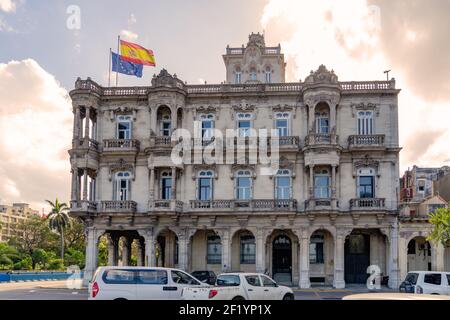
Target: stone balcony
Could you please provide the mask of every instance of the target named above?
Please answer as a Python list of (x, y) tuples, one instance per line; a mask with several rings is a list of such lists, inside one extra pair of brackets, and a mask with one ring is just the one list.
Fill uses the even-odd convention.
[(85, 200), (76, 200), (74, 201), (70, 201), (70, 210), (72, 215), (79, 216), (84, 215), (90, 213), (96, 213), (97, 211), (97, 202)]
[(312, 146), (331, 145), (337, 145), (338, 141), (338, 136), (335, 134), (315, 133), (313, 133), (306, 136), (305, 141), (305, 146)]
[(294, 199), (284, 199), (280, 200), (274, 199), (254, 199), (252, 200), (209, 200), (211, 201), (191, 200), (190, 202), (191, 206), (191, 210), (197, 211), (198, 210), (209, 210), (213, 209), (218, 210), (226, 210), (233, 211), (237, 210), (268, 211), (297, 211), (297, 201)]
[(135, 153), (139, 152), (140, 146), (140, 144), (138, 140), (134, 139), (105, 139), (103, 142), (103, 152), (131, 152)]
[(182, 201), (173, 199), (169, 200), (161, 199), (160, 200), (156, 200), (150, 201), (149, 206), (150, 211), (165, 211), (182, 212), (183, 210), (184, 203)]
[(137, 209), (137, 204), (135, 201), (127, 200), (122, 201), (118, 200), (110, 200), (106, 201), (100, 201), (100, 203), (99, 212), (106, 213), (135, 213)]
[(349, 149), (359, 150), (361, 149), (384, 148), (385, 146), (385, 135), (351, 135), (348, 139), (348, 145)]
[(98, 149), (99, 144), (96, 140), (92, 139), (86, 139), (82, 138), (80, 139), (73, 139), (72, 143), (74, 149), (88, 149), (97, 151)]
[(305, 210), (308, 211), (312, 211), (331, 210), (335, 210), (339, 207), (339, 203), (337, 199), (327, 198), (312, 198), (305, 201)]
[(381, 210), (385, 208), (385, 199), (383, 198), (358, 198), (354, 199), (350, 199), (350, 210), (353, 211), (377, 210)]

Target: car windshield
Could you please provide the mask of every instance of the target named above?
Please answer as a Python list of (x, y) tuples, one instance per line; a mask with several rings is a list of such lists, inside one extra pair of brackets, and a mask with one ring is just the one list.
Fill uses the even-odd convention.
[(209, 275), (207, 271), (196, 271), (198, 272), (193, 272), (192, 274), (195, 278), (200, 279), (208, 277), (208, 275)]
[(185, 273), (178, 271), (175, 270), (171, 271), (171, 274), (173, 282), (180, 284), (199, 285), (198, 281), (193, 278)]
[(418, 275), (419, 277), (418, 273), (408, 273), (405, 279), (405, 282), (407, 282), (414, 285), (417, 283)]
[(218, 277), (216, 282), (218, 286), (239, 286), (240, 284), (240, 280), (239, 276), (235, 275), (222, 275)]

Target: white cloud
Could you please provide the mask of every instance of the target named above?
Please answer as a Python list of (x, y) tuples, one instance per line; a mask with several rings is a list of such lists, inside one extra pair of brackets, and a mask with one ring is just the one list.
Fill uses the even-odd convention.
[(8, 13), (13, 12), (15, 12), (16, 8), (16, 4), (11, 0), (0, 0), (0, 11), (3, 11)]
[(28, 202), (37, 209), (46, 206), (43, 200), (57, 197), (63, 200), (68, 200), (69, 196), (70, 166), (67, 151), (70, 147), (72, 131), (72, 120), (71, 103), (66, 90), (62, 88), (55, 78), (39, 66), (37, 62), (31, 59), (19, 61), (13, 61), (0, 65), (0, 175), (5, 183), (0, 184), (0, 192), (2, 199), (11, 202)]
[(129, 30), (122, 30), (121, 29), (120, 34), (121, 37), (126, 39), (127, 40), (133, 41), (138, 39), (138, 34), (135, 33)]
[[(450, 150), (447, 145), (450, 140), (450, 131), (447, 121), (450, 117), (450, 110), (444, 103), (430, 102), (419, 97), (416, 91), (408, 86), (407, 75), (403, 74), (401, 66), (388, 62), (387, 53), (381, 44), (389, 34), (388, 30), (381, 29), (380, 8), (359, 0), (336, 1), (332, 0), (318, 0), (313, 2), (306, 0), (269, 0), (264, 9), (261, 23), (266, 32), (266, 43), (280, 43), (288, 61), (288, 80), (293, 81), (306, 77), (311, 69), (315, 69), (321, 64), (326, 64), (329, 69), (334, 69), (340, 80), (383, 80), (383, 70), (389, 67), (397, 80), (397, 87), (403, 88), (399, 96), (400, 145), (404, 148), (400, 155), (402, 171), (413, 164), (424, 166), (440, 166), (450, 159)], [(410, 41), (417, 40), (417, 34), (412, 30), (404, 36)]]

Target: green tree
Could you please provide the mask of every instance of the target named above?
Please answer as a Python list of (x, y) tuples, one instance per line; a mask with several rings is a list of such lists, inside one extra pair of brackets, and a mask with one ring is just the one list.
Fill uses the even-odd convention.
[(84, 252), (85, 250), (85, 238), (84, 227), (83, 223), (80, 218), (71, 218), (71, 222), (69, 227), (65, 231), (65, 238), (66, 250), (73, 249)]
[(67, 212), (68, 208), (67, 204), (59, 202), (57, 197), (54, 203), (48, 200), (45, 201), (53, 208), (47, 218), (49, 227), (52, 230), (59, 233), (61, 242), (60, 252), (62, 261), (64, 258), (64, 249), (65, 245), (64, 238), (64, 232), (66, 228), (70, 225), (70, 218)]
[(16, 260), (20, 259), (20, 255), (19, 253), (15, 248), (11, 246), (6, 243), (0, 243), (0, 269), (10, 269), (15, 261)]
[(445, 247), (445, 245), (450, 239), (450, 208), (440, 208), (429, 214), (429, 222), (433, 225), (433, 229), (427, 240), (430, 240), (436, 243), (442, 243)]

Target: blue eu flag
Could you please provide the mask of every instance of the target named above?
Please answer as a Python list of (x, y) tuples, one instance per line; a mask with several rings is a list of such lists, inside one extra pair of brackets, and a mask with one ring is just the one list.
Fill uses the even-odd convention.
[(143, 64), (136, 64), (131, 62), (125, 61), (117, 54), (113, 52), (112, 53), (112, 71), (117, 72), (128, 75), (133, 75), (140, 78), (142, 77), (143, 68)]

